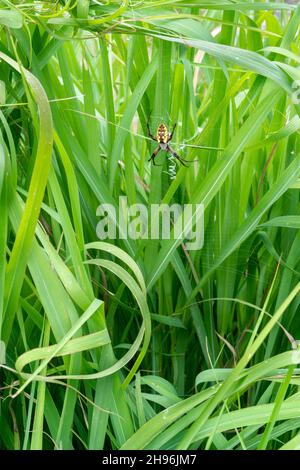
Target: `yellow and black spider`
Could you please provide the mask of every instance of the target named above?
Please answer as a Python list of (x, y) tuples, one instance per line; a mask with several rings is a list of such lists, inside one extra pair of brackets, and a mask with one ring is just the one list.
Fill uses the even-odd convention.
[(174, 156), (182, 165), (187, 166), (184, 162), (189, 162), (181, 157), (170, 147), (169, 143), (173, 136), (177, 123), (175, 123), (171, 132), (169, 132), (167, 126), (161, 122), (157, 129), (156, 136), (153, 135), (150, 129), (149, 122), (148, 120), (147, 125), (148, 133), (150, 138), (155, 141), (159, 144), (152, 154), (148, 161), (152, 160), (153, 164), (156, 166), (162, 166), (160, 165), (156, 165), (155, 158), (161, 149), (168, 152)]

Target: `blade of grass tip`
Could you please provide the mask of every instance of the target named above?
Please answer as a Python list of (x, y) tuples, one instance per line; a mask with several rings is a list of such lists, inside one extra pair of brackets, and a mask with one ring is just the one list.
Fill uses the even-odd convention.
[[(27, 71), (22, 68), (23, 73), (30, 86), (39, 109), (39, 137), (35, 163), (24, 212), (19, 226), (9, 262), (7, 267), (5, 289), (5, 327), (3, 331), (3, 340), (7, 342), (13, 322), (20, 292), (32, 242), (42, 202), (50, 168), (51, 162), (53, 131), (51, 112), (47, 97), (43, 88), (37, 78)], [(0, 51), (0, 57), (12, 67), (19, 72), (21, 71), (19, 64)]]

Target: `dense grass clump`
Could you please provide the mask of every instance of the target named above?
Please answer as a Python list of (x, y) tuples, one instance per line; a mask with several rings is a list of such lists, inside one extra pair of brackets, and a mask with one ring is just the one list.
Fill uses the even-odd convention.
[[(115, 1), (63, 0), (54, 2), (0, 1), (0, 406), (0, 448), (7, 449), (298, 449), (300, 445), (300, 352), (297, 341), (300, 337), (300, 208), (299, 204), (300, 174), (300, 33), (300, 7), (290, 2), (232, 0)], [(204, 247), (188, 250), (188, 240), (174, 237), (177, 222), (166, 239), (124, 237), (122, 219), (125, 205), (141, 204), (149, 215), (154, 204), (204, 204)], [(148, 136), (148, 126), (153, 135), (161, 122), (170, 129), (177, 124), (170, 146), (185, 161), (184, 165), (161, 149), (152, 165), (148, 160), (157, 145)], [(110, 222), (116, 217), (116, 237), (111, 230), (105, 240), (99, 239), (100, 203), (109, 205)], [(196, 220), (190, 215), (184, 222), (192, 228)]]

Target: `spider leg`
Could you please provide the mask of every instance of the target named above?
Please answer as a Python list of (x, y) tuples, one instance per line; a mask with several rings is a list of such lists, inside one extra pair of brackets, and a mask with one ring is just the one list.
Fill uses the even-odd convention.
[(157, 142), (157, 140), (155, 136), (151, 133), (150, 124), (150, 115), (147, 122), (147, 128), (149, 137), (153, 140)]
[(189, 164), (189, 161), (184, 159), (181, 157), (168, 145), (166, 149), (169, 153), (170, 153), (178, 160), (179, 160), (182, 165), (187, 167), (189, 165), (187, 165), (183, 162), (188, 162)]
[(161, 149), (159, 145), (154, 151), (148, 161), (152, 160), (154, 166), (163, 166), (161, 165), (157, 165), (155, 162), (155, 158)]
[(176, 122), (173, 126), (172, 130), (169, 134), (168, 141), (169, 142), (172, 140), (175, 129), (177, 125), (177, 124)]

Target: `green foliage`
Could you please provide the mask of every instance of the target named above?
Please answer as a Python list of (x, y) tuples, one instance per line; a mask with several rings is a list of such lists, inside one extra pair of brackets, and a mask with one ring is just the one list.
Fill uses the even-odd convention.
[[(299, 449), (300, 417), (299, 320), (300, 289), (299, 196), (300, 183), (299, 30), (300, 8), (286, 2), (210, 1), (199, 0), (98, 2), (91, 0), (42, 2), (0, 1), (0, 356), (0, 449)], [(127, 198), (128, 204), (144, 204), (150, 212), (150, 204), (204, 204), (204, 248), (189, 252), (184, 241), (124, 238), (97, 240), (98, 205), (109, 202), (113, 219), (118, 214), (120, 197)], [(169, 127), (178, 122), (171, 145), (189, 164), (176, 167), (176, 177), (172, 179), (165, 151), (158, 153), (158, 167), (147, 162), (155, 147), (147, 132), (147, 122), (153, 134), (161, 121)], [(124, 226), (116, 220), (121, 235)]]

